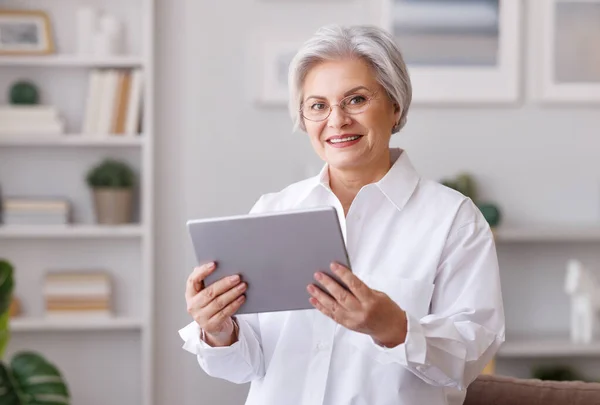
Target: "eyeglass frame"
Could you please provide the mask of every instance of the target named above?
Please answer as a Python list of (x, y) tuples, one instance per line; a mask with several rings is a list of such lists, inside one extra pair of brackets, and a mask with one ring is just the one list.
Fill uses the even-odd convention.
[(303, 102), (300, 107), (299, 112), (301, 117), (308, 120), (312, 122), (321, 122), (327, 120), (330, 116), (333, 110), (333, 107), (337, 106), (341, 106), (344, 100), (354, 97), (359, 96), (367, 97), (367, 104), (366, 109), (357, 113), (351, 113), (347, 112), (344, 108), (340, 107), (345, 114), (352, 115), (356, 115), (364, 113), (370, 106), (371, 101), (377, 97), (375, 97), (378, 93), (378, 91), (374, 91), (371, 95), (364, 95), (359, 93), (351, 94), (343, 98), (339, 103), (335, 104), (329, 105), (329, 112), (323, 119), (319, 120), (314, 120), (306, 117), (303, 113), (303, 107), (305, 103)]

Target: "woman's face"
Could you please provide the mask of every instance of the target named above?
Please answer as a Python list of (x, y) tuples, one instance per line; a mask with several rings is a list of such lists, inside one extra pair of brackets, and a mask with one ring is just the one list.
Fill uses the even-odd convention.
[[(383, 158), (387, 159), (392, 128), (397, 122), (400, 116), (399, 107), (392, 102), (381, 85), (377, 82), (370, 66), (361, 59), (348, 59), (344, 60), (323, 62), (315, 66), (308, 72), (303, 85), (303, 109), (322, 110), (333, 106), (331, 113), (325, 120), (316, 122), (303, 118), (311, 143), (317, 154), (332, 167), (339, 169), (355, 169), (367, 166)], [(344, 99), (350, 109), (354, 105), (359, 105), (372, 97), (365, 110), (357, 114), (349, 114), (343, 111), (338, 104)]]

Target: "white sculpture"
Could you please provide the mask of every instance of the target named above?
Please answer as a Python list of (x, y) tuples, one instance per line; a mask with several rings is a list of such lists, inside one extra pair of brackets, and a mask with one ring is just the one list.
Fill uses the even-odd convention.
[(124, 28), (121, 21), (112, 15), (90, 6), (81, 6), (77, 11), (77, 43), (78, 53), (83, 54), (101, 56), (113, 56), (122, 54), (124, 46)]
[(571, 260), (568, 262), (565, 282), (565, 292), (571, 296), (571, 341), (574, 343), (590, 343), (593, 338), (597, 313), (600, 309), (600, 287), (596, 279), (590, 271), (578, 260)]

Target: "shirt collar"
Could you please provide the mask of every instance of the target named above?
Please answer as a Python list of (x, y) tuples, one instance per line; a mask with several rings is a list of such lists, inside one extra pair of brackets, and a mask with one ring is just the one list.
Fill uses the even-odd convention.
[[(402, 210), (414, 192), (420, 180), (420, 176), (413, 166), (407, 154), (403, 149), (397, 148), (390, 148), (390, 158), (393, 163), (390, 169), (383, 178), (374, 184), (381, 192), (398, 210)], [(312, 178), (306, 193), (302, 199), (306, 197), (314, 191), (322, 187), (331, 192), (329, 181), (329, 174), (328, 165), (325, 164), (318, 175)]]
[(414, 192), (420, 181), (420, 177), (411, 162), (406, 152), (399, 148), (391, 148), (390, 153), (391, 159), (393, 163), (391, 168), (382, 179), (375, 184), (386, 197), (395, 205), (398, 210), (402, 210)]

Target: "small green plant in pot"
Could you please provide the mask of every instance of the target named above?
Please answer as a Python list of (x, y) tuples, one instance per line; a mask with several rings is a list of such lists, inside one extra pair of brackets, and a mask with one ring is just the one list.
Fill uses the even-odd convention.
[(441, 184), (458, 191), (467, 197), (469, 197), (477, 206), (482, 213), (484, 217), (492, 229), (496, 227), (500, 224), (502, 218), (501, 213), (497, 205), (491, 202), (480, 201), (477, 191), (477, 185), (471, 175), (467, 173), (462, 173), (454, 178), (446, 178), (441, 180)]
[(5, 405), (70, 405), (70, 393), (67, 385), (58, 369), (40, 354), (30, 351), (24, 351), (16, 353), (9, 363), (4, 362), (4, 353), (10, 337), (9, 322), (9, 308), (14, 287), (13, 272), (13, 267), (8, 261), (0, 259), (0, 360), (0, 404)]
[(87, 174), (86, 179), (88, 185), (92, 190), (97, 224), (119, 224), (128, 223), (132, 221), (133, 201), (133, 193), (136, 177), (132, 168), (125, 162), (110, 158), (106, 158), (102, 162), (91, 168)]

